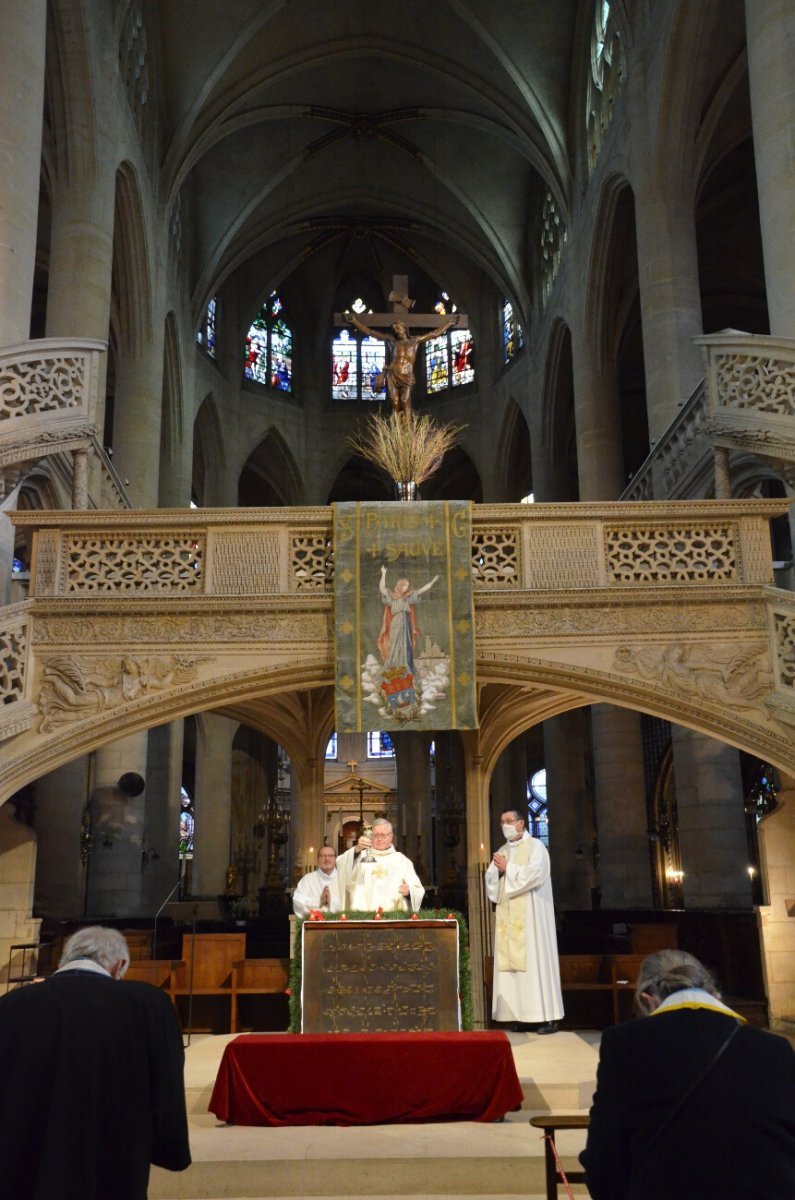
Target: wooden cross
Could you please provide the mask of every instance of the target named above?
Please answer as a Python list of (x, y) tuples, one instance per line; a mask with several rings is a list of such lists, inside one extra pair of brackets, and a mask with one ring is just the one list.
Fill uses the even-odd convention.
[[(389, 300), (392, 304), (392, 311), (384, 313), (366, 313), (356, 314), (363, 323), (374, 328), (391, 328), (397, 322), (402, 322), (407, 328), (432, 329), (439, 327), (453, 315), (457, 317), (457, 324), (454, 328), (463, 329), (468, 328), (468, 315), (460, 313), (441, 315), (435, 313), (425, 314), (411, 312), (413, 303), (408, 296), (408, 276), (395, 274), (392, 278), (392, 289), (389, 295)], [(347, 322), (344, 313), (334, 313), (334, 322), (336, 326), (346, 326)]]

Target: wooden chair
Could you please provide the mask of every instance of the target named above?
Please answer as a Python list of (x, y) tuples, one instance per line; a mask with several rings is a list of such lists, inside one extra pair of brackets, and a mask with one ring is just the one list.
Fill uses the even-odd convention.
[(290, 959), (243, 959), (233, 963), (231, 1002), (231, 1033), (238, 1033), (238, 996), (245, 995), (282, 994), (288, 985)]
[[(555, 1134), (558, 1129), (587, 1129), (589, 1122), (589, 1114), (553, 1114), (549, 1113), (529, 1118), (530, 1125), (544, 1131), (546, 1191), (547, 1200), (558, 1200), (559, 1175), (555, 1152)], [(572, 1184), (585, 1182), (585, 1172), (580, 1168), (566, 1171), (568, 1182)]]
[[(237, 933), (208, 933), (184, 934), (182, 941), (182, 960), (176, 964), (173, 996), (229, 996), (231, 1007), (233, 964), (245, 955), (246, 941), (245, 932)], [(193, 1018), (189, 1015), (187, 1028)]]

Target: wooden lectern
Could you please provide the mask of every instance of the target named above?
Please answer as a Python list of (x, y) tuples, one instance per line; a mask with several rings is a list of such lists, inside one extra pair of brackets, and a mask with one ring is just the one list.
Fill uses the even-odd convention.
[(441, 1032), (461, 1030), (461, 1021), (458, 988), (458, 923), (454, 920), (404, 920), (305, 921), (302, 930), (302, 1033), (350, 1033)]

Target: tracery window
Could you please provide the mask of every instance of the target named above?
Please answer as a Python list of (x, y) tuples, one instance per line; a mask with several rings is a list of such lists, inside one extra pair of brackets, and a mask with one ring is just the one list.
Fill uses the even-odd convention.
[(244, 352), (244, 378), (287, 392), (292, 392), (292, 331), (286, 320), (283, 303), (277, 293), (273, 292), (254, 320), (245, 339)]
[(367, 739), (367, 755), (368, 759), (374, 759), (395, 758), (395, 753), (394, 746), (388, 733), (384, 732), (368, 732)]
[(541, 768), (533, 773), (528, 780), (527, 787), (528, 831), (532, 836), (540, 840), (548, 847), (549, 843), (548, 824), (546, 768)]
[[(378, 380), (384, 369), (386, 358), (386, 345), (383, 341), (365, 335), (353, 328), (345, 327), (337, 332), (332, 342), (332, 396), (333, 400), (377, 401), (383, 398), (383, 379)], [(360, 296), (348, 306), (367, 324), (366, 314), (372, 311)]]
[(503, 303), (502, 314), (503, 343), (504, 361), (507, 365), (524, 347), (524, 336), (522, 328), (515, 316), (512, 303), (506, 298)]
[[(427, 392), (431, 394), (448, 388), (470, 383), (474, 380), (474, 348), (470, 330), (454, 328), (439, 337), (430, 339), (425, 344), (425, 367)], [(457, 311), (457, 307), (446, 292), (441, 292), (433, 310), (440, 316), (450, 315)]]
[(196, 335), (197, 344), (212, 358), (216, 359), (216, 330), (217, 308), (217, 297), (212, 297), (209, 301), (203, 318)]
[(140, 132), (143, 118), (142, 114), (149, 97), (149, 71), (147, 37), (141, 0), (131, 0), (126, 11), (121, 30), (119, 45), (119, 68), (126, 90), (130, 107)]
[(610, 0), (595, 0), (594, 23), (591, 40), (590, 71), (587, 90), (587, 103), (586, 120), (588, 140), (589, 170), (593, 169), (600, 153), (604, 138), (612, 119), (615, 104), (621, 91), (625, 75), (625, 63), (622, 44), (616, 26)]
[(186, 789), (181, 787), (181, 809), (179, 821), (179, 859), (192, 858), (194, 845), (195, 817), (192, 801)]
[(547, 190), (545, 197), (541, 221), (541, 273), (542, 303), (546, 304), (559, 271), (567, 239), (567, 230), (551, 192)]

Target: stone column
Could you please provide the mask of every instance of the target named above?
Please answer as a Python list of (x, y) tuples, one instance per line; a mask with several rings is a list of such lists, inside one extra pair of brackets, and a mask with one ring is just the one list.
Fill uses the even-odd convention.
[(692, 207), (676, 188), (666, 188), (658, 184), (655, 188), (639, 190), (636, 204), (637, 244), (649, 437), (652, 443), (663, 435), (677, 415), (678, 408), (691, 394), (704, 374), (700, 350), (691, 340), (703, 332), (702, 325), (696, 233)]
[(475, 1028), (488, 1028), (490, 1017), (486, 1004), (485, 981), (487, 966), (493, 952), (492, 906), (486, 895), (483, 877), (490, 858), (489, 782), (480, 752), (480, 736), (478, 731), (468, 731), (462, 734), (464, 752), (467, 825), (467, 861), (468, 917), (470, 946), (473, 1017)]
[(621, 424), (618, 390), (614, 373), (599, 367), (597, 349), (586, 337), (584, 331), (575, 327), (572, 331), (572, 342), (577, 452), (581, 501), (616, 500), (624, 488)]
[(596, 833), (594, 824), (593, 801), (586, 782), (587, 746), (584, 725), (586, 710), (579, 709), (545, 721), (543, 728), (548, 802), (550, 851), (554, 900), (558, 910), (589, 910), (592, 906), (592, 888), (594, 884), (594, 860), (593, 855)]
[(4, 512), (0, 511), (0, 607), (10, 604), (13, 563), (14, 541), (14, 528), (10, 520)]
[(145, 812), (145, 826), (142, 850), (142, 905), (146, 915), (155, 915), (173, 890), (172, 900), (178, 900), (178, 892), (174, 890), (180, 874), (179, 835), (183, 757), (184, 725), (181, 720), (148, 730), (148, 763)]
[(646, 792), (640, 718), (636, 712), (598, 703), (591, 708), (600, 877), (601, 883), (601, 904), (603, 908), (652, 907), (653, 899), (645, 796)]
[(139, 775), (146, 781), (147, 747), (147, 731), (143, 730), (103, 747), (96, 753), (93, 786), (90, 805), (92, 817), (92, 847), (87, 892), (87, 915), (92, 918), (143, 915), (141, 906), (142, 884), (142, 856), (146, 788), (138, 795), (131, 795), (119, 788), (119, 780), (126, 773)]
[(680, 852), (684, 876), (683, 889), (686, 908), (751, 908), (752, 893), (748, 870), (748, 849), (744, 823), (743, 794), (739, 755), (736, 749), (702, 734), (675, 725), (671, 728), (676, 789)]
[(86, 912), (86, 891), (91, 869), (91, 851), (88, 847), (85, 859), (81, 861), (81, 831), (83, 814), (89, 802), (95, 755), (91, 754), (77, 759), (38, 778), (35, 784), (35, 821), (38, 839), (35, 902), (37, 911), (46, 912), (49, 918), (76, 919)]
[(4, 6), (2, 37), (0, 41), (0, 73), (3, 83), (0, 95), (0, 346), (29, 340), (37, 234), (42, 143), (46, 31), (46, 0), (30, 0), (24, 4)]
[(419, 733), (399, 733), (391, 736), (395, 750), (398, 808), (396, 839), (400, 849), (414, 862), (416, 869), (418, 860), (425, 871), (420, 877), (427, 890), (431, 885), (431, 820), (429, 743), (427, 737)]
[(120, 355), (117, 363), (114, 417), (114, 464), (136, 506), (147, 508), (157, 506), (160, 447), (163, 331), (160, 336), (149, 341), (139, 352)]
[(771, 1027), (788, 1030), (795, 1010), (795, 919), (790, 911), (795, 899), (795, 889), (792, 882), (795, 877), (795, 777), (780, 773), (777, 808), (761, 820), (758, 829), (761, 864), (768, 903), (759, 909), (761, 949)]
[(314, 868), (317, 851), (322, 844), (327, 831), (324, 794), (325, 762), (324, 758), (307, 758), (301, 761), (291, 756), (292, 778), (300, 781), (291, 818), (291, 835), (293, 870), (290, 882), (291, 886), (305, 873), (308, 866)]
[(230, 835), (232, 756), (232, 742), (239, 726), (237, 722), (211, 712), (200, 716), (197, 744), (195, 813), (196, 819), (193, 866), (193, 891), (195, 895), (213, 897), (223, 893), (225, 886), (225, 873), (230, 861)]
[[(32, 830), (15, 819), (12, 805), (8, 802), (0, 806), (0, 979), (5, 993), (12, 945), (30, 943), (38, 940), (41, 921), (32, 917), (32, 911), (36, 857), (36, 839)], [(11, 976), (21, 972), (22, 964), (21, 953), (15, 953), (11, 963)]]
[(754, 146), (767, 297), (771, 334), (791, 338), (795, 332), (795, 282), (792, 269), (792, 249), (795, 242), (795, 156), (792, 141), (795, 124), (795, 88), (793, 84), (793, 51), (795, 47), (795, 9), (790, 0), (746, 0), (745, 6), (749, 78)]

